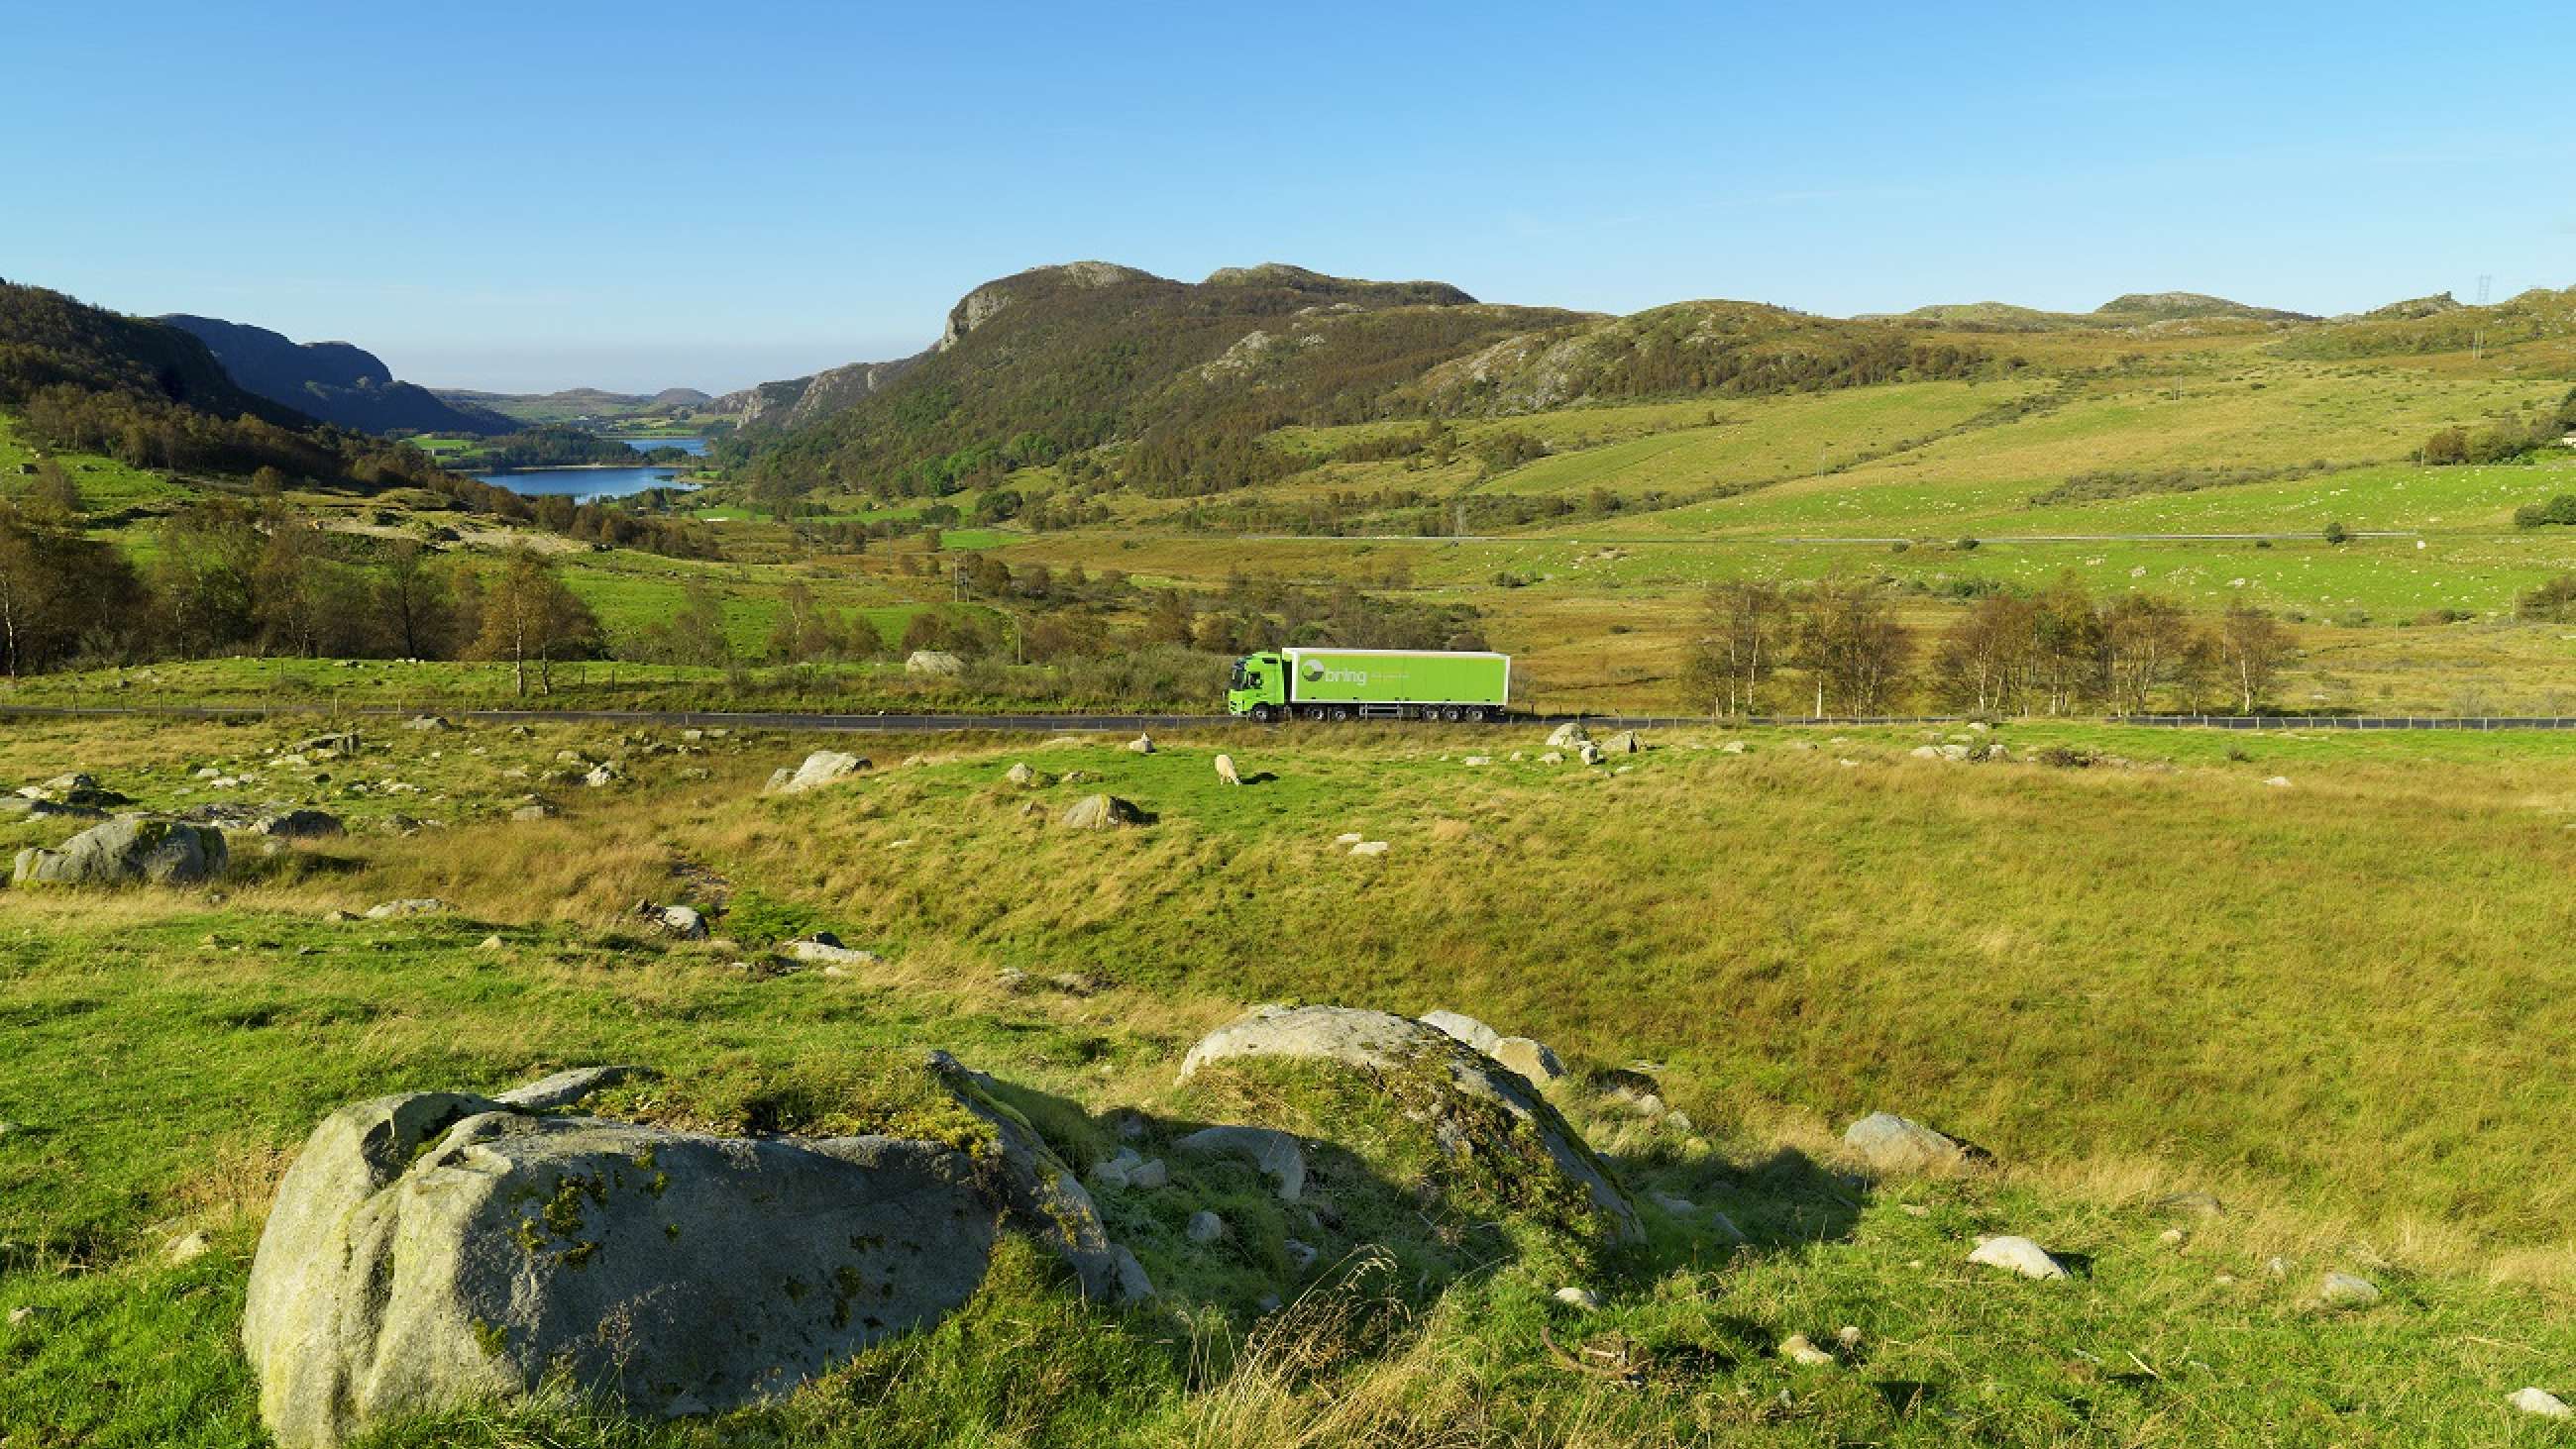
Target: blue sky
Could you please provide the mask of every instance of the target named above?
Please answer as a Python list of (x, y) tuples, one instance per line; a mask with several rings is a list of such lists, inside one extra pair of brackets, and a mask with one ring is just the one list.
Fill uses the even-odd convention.
[(863, 4), (264, 6), (248, 17), (193, 3), (12, 7), (0, 121), (0, 274), (136, 313), (190, 310), (368, 346), (415, 381), (503, 388), (731, 386), (920, 348), (958, 294), (992, 275), (1091, 256), (1183, 277), (1269, 259), (1365, 277), (1440, 277), (1492, 299), (1624, 311), (1690, 297), (1744, 297), (1836, 314), (1985, 299), (2087, 309), (2123, 290), (2193, 289), (2323, 313), (2434, 291), (2576, 285), (2576, 8), (2564, 4), (2096, 7), (1765, 5), (868, 6)]

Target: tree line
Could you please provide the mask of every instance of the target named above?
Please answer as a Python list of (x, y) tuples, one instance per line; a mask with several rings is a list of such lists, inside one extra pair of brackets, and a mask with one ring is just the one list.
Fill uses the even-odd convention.
[(1716, 716), (1776, 713), (1802, 708), (1815, 715), (1882, 716), (1915, 699), (1945, 711), (1996, 715), (2065, 714), (2088, 708), (2147, 714), (2161, 701), (2186, 714), (2228, 708), (2252, 712), (2292, 653), (2288, 632), (2275, 618), (2240, 602), (2212, 621), (2197, 618), (2174, 600), (2142, 592), (2097, 599), (2071, 576), (2035, 596), (1997, 592), (1978, 599), (1952, 624), (1929, 638), (1900, 620), (1889, 592), (1871, 583), (1834, 578), (1796, 589), (1765, 581), (1734, 581), (1713, 587), (1704, 602), (1682, 673), (1691, 708)]
[(550, 688), (552, 664), (605, 652), (600, 624), (545, 557), (521, 545), (493, 561), (471, 564), (441, 555), (413, 539), (375, 540), (328, 533), (278, 504), (259, 507), (216, 496), (191, 505), (166, 520), (149, 563), (139, 567), (114, 545), (90, 537), (40, 489), (23, 500), (0, 499), (0, 671), (12, 677), (46, 670), (252, 653), (292, 656), (502, 660), (513, 664), (521, 693)]

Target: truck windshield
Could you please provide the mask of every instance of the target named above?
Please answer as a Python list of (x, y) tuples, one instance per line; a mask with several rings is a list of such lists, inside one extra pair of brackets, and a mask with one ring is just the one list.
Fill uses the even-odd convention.
[(1233, 690), (1240, 690), (1247, 687), (1246, 678), (1246, 673), (1243, 662), (1238, 660), (1233, 667), (1229, 682), (1229, 688)]

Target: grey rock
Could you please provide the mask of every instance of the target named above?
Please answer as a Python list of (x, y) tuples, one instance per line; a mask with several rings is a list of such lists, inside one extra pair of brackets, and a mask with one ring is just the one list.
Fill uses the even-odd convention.
[(92, 806), (67, 804), (21, 794), (0, 795), (0, 822), (53, 818), (97, 820), (106, 818), (106, 811)]
[(2375, 1284), (2359, 1276), (2338, 1271), (2326, 1273), (2320, 1283), (2319, 1302), (2331, 1307), (2364, 1307), (2377, 1303), (2383, 1294)]
[(405, 720), (403, 727), (418, 732), (443, 732), (451, 730), (455, 727), (443, 718), (432, 715), (424, 715)]
[(559, 1071), (522, 1086), (494, 1095), (493, 1102), (529, 1113), (548, 1111), (574, 1104), (603, 1089), (629, 1080), (650, 1079), (660, 1075), (650, 1067), (634, 1064), (606, 1064)]
[[(1294, 1008), (1262, 1007), (1204, 1037), (1184, 1058), (1182, 1080), (1211, 1065), (1235, 1059), (1277, 1059), (1333, 1063), (1381, 1075), (1426, 1071), (1442, 1092), (1502, 1110), (1517, 1134), (1525, 1130), (1547, 1164), (1583, 1193), (1601, 1219), (1621, 1238), (1634, 1238), (1641, 1233), (1634, 1207), (1601, 1162), (1527, 1079), (1422, 1022), (1381, 1012), (1324, 1006)], [(1435, 1105), (1420, 1109), (1439, 1114), (1434, 1126), (1444, 1152), (1462, 1155), (1501, 1148), (1459, 1128), (1453, 1117)]]
[(1564, 749), (1590, 744), (1590, 735), (1580, 722), (1568, 722), (1557, 726), (1547, 737), (1545, 743), (1549, 749)]
[(11, 879), (15, 885), (187, 885), (204, 883), (222, 874), (229, 860), (225, 839), (218, 829), (140, 815), (125, 815), (110, 820), (75, 835), (56, 850), (30, 849), (17, 854)]
[(810, 753), (800, 765), (791, 770), (783, 768), (774, 773), (764, 789), (764, 793), (792, 794), (805, 792), (843, 779), (871, 768), (869, 760), (846, 752), (823, 750)]
[(1170, 1176), (1167, 1164), (1158, 1158), (1145, 1161), (1128, 1173), (1130, 1185), (1138, 1189), (1149, 1190), (1159, 1189), (1169, 1184)]
[(1601, 1310), (1604, 1304), (1600, 1296), (1591, 1289), (1578, 1286), (1567, 1286), (1558, 1288), (1553, 1295), (1555, 1300), (1583, 1312), (1596, 1312)]
[(1273, 1181), (1275, 1194), (1282, 1202), (1297, 1202), (1302, 1194), (1306, 1171), (1303, 1147), (1293, 1135), (1273, 1129), (1251, 1126), (1212, 1126), (1186, 1135), (1173, 1144), (1180, 1151), (1195, 1156), (1230, 1157), (1246, 1161)]
[(1490, 1055), (1503, 1038), (1494, 1029), (1475, 1018), (1451, 1011), (1439, 1010), (1423, 1014), (1419, 1019), (1475, 1050)]
[(450, 908), (446, 903), (435, 898), (408, 898), (384, 902), (372, 907), (363, 914), (369, 919), (389, 919), (446, 913)]
[(667, 934), (685, 940), (702, 940), (708, 938), (709, 930), (704, 914), (696, 908), (685, 905), (658, 905), (645, 901), (638, 906), (638, 914)]
[[(777, 1396), (876, 1342), (938, 1321), (974, 1294), (1003, 1231), (1026, 1233), (1071, 1261), (1087, 1292), (1104, 1296), (1123, 1276), (1086, 1198), (1039, 1179), (1060, 1169), (1021, 1125), (1003, 1127), (998, 1165), (948, 1144), (883, 1137), (722, 1139), (588, 1117), (536, 1116), (470, 1093), (418, 1093), (344, 1107), (318, 1126), (281, 1186), (250, 1274), (242, 1339), (259, 1380), (261, 1415), (285, 1449), (336, 1445), (398, 1416), (524, 1397), (556, 1373), (639, 1414), (710, 1413)], [(974, 1087), (961, 1071), (961, 1100), (983, 1115)]]
[(1566, 1076), (1566, 1070), (1553, 1050), (1529, 1037), (1506, 1037), (1498, 1040), (1489, 1053), (1496, 1062), (1536, 1085), (1545, 1085)]
[(274, 838), (289, 840), (310, 840), (334, 837), (344, 833), (345, 827), (341, 818), (324, 811), (309, 809), (291, 809), (281, 812), (262, 815), (249, 826), (253, 832)]
[(11, 1308), (7, 1316), (8, 1325), (14, 1328), (23, 1328), (57, 1316), (58, 1310), (46, 1306), (22, 1305)]
[(1349, 855), (1363, 857), (1380, 857), (1386, 854), (1390, 848), (1388, 842), (1381, 840), (1355, 842), (1349, 849)]
[(1618, 732), (1602, 743), (1602, 751), (1606, 754), (1635, 754), (1643, 752), (1644, 746), (1637, 732), (1632, 730)]
[(931, 650), (915, 650), (907, 657), (904, 667), (906, 673), (942, 677), (952, 677), (962, 674), (964, 667), (963, 661), (954, 653)]
[(875, 952), (843, 946), (836, 940), (808, 938), (789, 942), (780, 948), (782, 954), (801, 963), (823, 966), (857, 967), (879, 964), (884, 959)]
[(1119, 1299), (1126, 1302), (1141, 1302), (1153, 1298), (1156, 1291), (1149, 1275), (1129, 1249), (1121, 1244), (1110, 1249)]
[(1824, 1367), (1834, 1365), (1837, 1361), (1832, 1354), (1820, 1348), (1804, 1333), (1797, 1333), (1789, 1336), (1780, 1346), (1780, 1356), (1802, 1367)]
[(1015, 786), (1027, 787), (1037, 784), (1040, 778), (1037, 772), (1023, 762), (1015, 762), (1006, 773), (1005, 778), (1007, 782)]
[(1320, 1257), (1319, 1251), (1311, 1245), (1292, 1237), (1283, 1242), (1283, 1250), (1297, 1272), (1302, 1273), (1310, 1269)]
[(2576, 1410), (2551, 1393), (2535, 1386), (2522, 1388), (2506, 1399), (2508, 1406), (2527, 1414), (2545, 1418), (2562, 1420), (2576, 1418)]
[(2016, 1236), (1999, 1236), (1982, 1239), (1966, 1260), (1973, 1264), (2002, 1268), (2033, 1280), (2062, 1280), (2070, 1276), (2059, 1263), (2029, 1238)]
[(1960, 1142), (1921, 1124), (1888, 1112), (1875, 1112), (1853, 1123), (1844, 1133), (1844, 1142), (1874, 1171), (1891, 1174), (1921, 1172), (1955, 1166), (1966, 1160), (1966, 1150)]
[(362, 751), (363, 743), (358, 731), (347, 731), (319, 735), (300, 742), (295, 748), (296, 752), (307, 756), (354, 757)]
[(1103, 793), (1096, 793), (1084, 797), (1065, 810), (1058, 820), (1059, 826), (1069, 829), (1102, 831), (1136, 825), (1142, 823), (1142, 812), (1129, 801)]
[(1226, 1235), (1227, 1229), (1223, 1219), (1213, 1211), (1200, 1210), (1191, 1215), (1185, 1228), (1185, 1235), (1189, 1241), (1203, 1245), (1216, 1243)]
[(174, 1266), (185, 1265), (205, 1256), (211, 1249), (211, 1241), (203, 1231), (193, 1231), (164, 1244), (163, 1255), (165, 1262)]

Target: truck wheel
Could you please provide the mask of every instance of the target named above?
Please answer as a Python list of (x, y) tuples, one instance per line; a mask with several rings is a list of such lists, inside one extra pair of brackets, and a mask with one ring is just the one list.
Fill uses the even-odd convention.
[(1484, 723), (1487, 717), (1485, 710), (1479, 707), (1470, 707), (1465, 712), (1466, 722), (1478, 724)]
[(1326, 717), (1326, 712), (1322, 706), (1310, 705), (1304, 708), (1303, 712), (1304, 718), (1311, 722), (1322, 722)]
[(1460, 710), (1454, 706), (1446, 706), (1441, 709), (1440, 714), (1443, 722), (1452, 723), (1458, 722), (1460, 718)]
[(1251, 716), (1256, 723), (1267, 724), (1271, 722), (1274, 716), (1272, 708), (1267, 703), (1253, 706)]
[(1350, 717), (1348, 709), (1344, 707), (1333, 707), (1330, 712), (1330, 719), (1335, 722), (1346, 722)]

